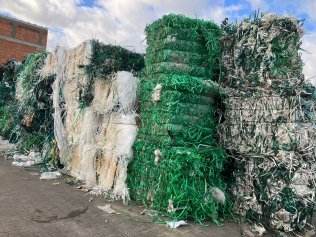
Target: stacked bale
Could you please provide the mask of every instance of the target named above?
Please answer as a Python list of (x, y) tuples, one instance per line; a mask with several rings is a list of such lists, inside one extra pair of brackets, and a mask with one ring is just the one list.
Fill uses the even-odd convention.
[(302, 70), (303, 66), (299, 51), (301, 44), (300, 40), (303, 34), (302, 26), (302, 22), (297, 20), (293, 17), (280, 17), (274, 14), (266, 13), (261, 17), (257, 14), (254, 15), (254, 20), (246, 19), (237, 25), (224, 24), (226, 35), (222, 39), (222, 44), (223, 52), (221, 61), (223, 65), (224, 77), (222, 80), (223, 85), (235, 88), (247, 89), (248, 93), (257, 91), (259, 85), (262, 87), (269, 87), (275, 91), (282, 92), (285, 90), (292, 91), (290, 90), (303, 80)]
[(14, 104), (15, 106), (15, 88), (16, 76), (20, 63), (14, 60), (10, 60), (0, 67), (0, 135), (6, 139), (10, 139), (10, 135), (13, 127), (14, 116), (13, 116), (15, 109)]
[[(13, 142), (17, 143), (17, 148), (18, 152), (27, 155), (31, 154), (29, 157), (24, 155), (14, 157), (18, 160), (13, 164), (21, 166), (27, 166), (31, 164), (36, 164), (43, 163), (42, 167), (46, 169), (46, 164), (53, 159), (51, 152), (51, 143), (53, 139), (53, 128), (52, 105), (51, 94), (52, 90), (51, 86), (54, 80), (54, 76), (44, 77), (40, 77), (40, 71), (44, 63), (47, 52), (30, 54), (21, 64), (14, 61), (9, 61), (5, 67), (2, 83), (4, 81), (5, 90), (1, 96), (4, 96), (1, 105), (1, 114), (2, 134), (5, 138)], [(53, 166), (57, 165), (57, 157), (54, 157)]]
[(146, 66), (139, 91), (140, 101), (140, 128), (135, 146), (135, 159), (129, 167), (128, 183), (131, 195), (135, 199), (175, 219), (190, 218), (200, 221), (210, 219), (216, 222), (220, 220), (219, 214), (226, 213), (229, 208), (223, 192), (226, 188), (221, 175), (226, 157), (224, 151), (217, 147), (214, 135), (216, 123), (215, 117), (217, 102), (220, 97), (220, 91), (218, 86), (209, 79), (213, 77), (217, 65), (209, 63), (206, 56), (207, 51), (204, 32), (208, 32), (213, 34), (214, 53), (218, 49), (220, 30), (214, 23), (201, 20), (190, 19), (182, 16), (170, 14), (146, 27), (147, 41), (148, 45), (145, 58)]
[[(15, 99), (18, 106), (16, 113), (16, 122), (14, 130), (14, 134), (18, 143), (18, 147), (21, 152), (33, 150), (39, 152), (43, 149), (45, 142), (48, 144), (53, 140), (53, 120), (52, 97), (51, 99), (52, 91), (52, 85), (55, 79), (54, 75), (49, 75), (46, 77), (42, 77), (40, 73), (48, 53), (44, 52), (42, 53), (35, 53), (28, 56), (22, 64), (17, 75)], [(45, 158), (49, 159), (51, 158), (47, 157)]]
[(53, 88), (54, 128), (54, 132), (58, 147), (61, 163), (69, 170), (70, 174), (85, 182), (89, 186), (98, 186), (98, 190), (115, 198), (129, 199), (128, 192), (125, 184), (127, 165), (132, 157), (132, 145), (136, 137), (137, 129), (135, 108), (138, 79), (134, 74), (143, 68), (143, 56), (118, 46), (105, 45), (96, 41), (87, 41), (72, 49), (57, 48), (47, 59), (42, 72), (44, 76), (52, 74), (57, 75)]
[(300, 42), (303, 33), (300, 27), (300, 22), (291, 17), (281, 17), (269, 14), (264, 14), (260, 17), (256, 15), (253, 20), (247, 19), (236, 25), (224, 25), (225, 34), (222, 39), (223, 49), (222, 60), (224, 74), (222, 80), (226, 97), (224, 104), (226, 109), (223, 115), (225, 122), (220, 126), (219, 133), (221, 143), (230, 153), (233, 177), (230, 187), (235, 200), (234, 211), (239, 214), (251, 220), (261, 222), (274, 229), (286, 232), (308, 229), (315, 202), (315, 162), (316, 148), (315, 111), (316, 91), (313, 86), (304, 81), (302, 73), (302, 63), (299, 52)]

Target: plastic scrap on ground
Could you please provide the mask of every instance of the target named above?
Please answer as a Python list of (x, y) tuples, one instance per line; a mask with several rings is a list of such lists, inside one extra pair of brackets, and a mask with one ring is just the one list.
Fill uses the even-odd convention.
[(41, 173), (40, 178), (42, 180), (48, 180), (60, 178), (63, 175), (58, 171), (53, 171), (51, 172), (45, 172)]
[(103, 206), (97, 206), (98, 208), (108, 214), (116, 214), (120, 215), (122, 213), (119, 213), (112, 209), (110, 204), (107, 204)]
[(180, 226), (187, 225), (187, 222), (182, 220), (178, 220), (180, 221), (168, 221), (167, 224), (169, 227), (174, 229), (179, 227)]
[(33, 166), (38, 165), (42, 162), (41, 154), (37, 152), (31, 151), (28, 155), (18, 154), (13, 155), (13, 160), (12, 165), (16, 166), (25, 167), (29, 167)]
[(3, 140), (3, 139), (0, 135), (0, 152), (6, 152), (13, 151), (16, 147), (17, 146), (13, 143), (10, 143), (9, 140)]

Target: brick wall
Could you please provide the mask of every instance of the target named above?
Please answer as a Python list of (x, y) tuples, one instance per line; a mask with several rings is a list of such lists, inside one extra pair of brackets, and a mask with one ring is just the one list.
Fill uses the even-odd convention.
[(0, 15), (0, 64), (4, 63), (9, 59), (15, 59), (21, 61), (30, 53), (36, 51), (41, 51), (46, 49), (48, 32), (46, 28), (35, 25), (18, 20), (8, 17)]

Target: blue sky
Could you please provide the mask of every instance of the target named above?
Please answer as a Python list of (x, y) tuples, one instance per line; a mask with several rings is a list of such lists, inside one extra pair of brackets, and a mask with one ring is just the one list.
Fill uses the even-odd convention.
[(239, 11), (237, 14), (247, 16), (253, 12), (254, 7), (258, 4), (258, 10), (265, 12), (267, 11), (276, 13), (282, 15), (293, 15), (300, 19), (305, 19), (305, 23), (304, 27), (307, 31), (311, 31), (315, 30), (315, 22), (309, 18), (308, 12), (303, 5), (308, 3), (298, 0), (282, 0), (274, 1), (276, 0), (266, 1), (252, 1), (232, 0), (225, 0), (225, 6), (238, 5), (244, 5), (244, 8)]
[[(273, 12), (277, 14), (286, 15), (292, 15), (296, 16), (299, 20), (305, 19), (304, 27), (307, 32), (314, 31), (316, 25), (314, 21), (310, 19), (306, 11), (304, 11), (302, 6), (303, 2), (299, 0), (286, 0), (280, 1), (282, 0), (274, 1), (276, 0), (268, 1), (256, 1), (234, 0), (225, 0), (223, 2), (224, 7), (240, 6), (240, 9), (230, 14), (230, 20), (234, 22), (240, 20), (245, 17), (249, 17), (254, 11), (269, 12)], [(102, 5), (99, 5), (97, 0), (81, 0), (75, 5), (78, 7), (87, 7), (91, 8), (96, 7), (102, 7)], [(214, 1), (208, 0), (208, 4), (211, 6), (213, 5)], [(257, 8), (253, 8), (257, 6), (255, 5), (259, 6)]]
[(249, 17), (254, 11), (259, 9), (263, 12), (272, 12), (282, 15), (293, 15), (299, 19), (305, 19), (304, 29), (305, 33), (302, 46), (308, 53), (302, 52), (305, 64), (304, 71), (308, 78), (312, 78), (316, 76), (316, 67), (313, 65), (316, 60), (316, 0), (44, 0), (0, 0), (0, 12), (17, 18), (49, 28), (48, 49), (52, 49), (58, 45), (68, 47), (73, 47), (88, 39), (96, 38), (105, 43), (118, 44), (122, 46), (128, 47), (140, 52), (144, 52), (146, 46), (145, 42), (144, 27), (167, 13), (180, 13), (188, 16), (214, 20), (215, 22), (219, 23), (227, 16), (231, 22), (239, 21), (246, 17)]
[(78, 1), (77, 6), (81, 7), (80, 6), (94, 7), (93, 6), (95, 5), (96, 1), (94, 0), (83, 0), (79, 2)]
[[(292, 0), (276, 0), (256, 1), (234, 0), (227, 0), (223, 2), (226, 7), (235, 5), (239, 5), (243, 7), (233, 15), (231, 17), (232, 20), (239, 20), (252, 14), (254, 10), (259, 10), (262, 12), (272, 12), (281, 15), (293, 15), (297, 17), (297, 19), (303, 20), (304, 18), (305, 22), (304, 25), (304, 29), (309, 32), (315, 30), (315, 19), (311, 19), (308, 13), (308, 1)], [(211, 5), (212, 1), (210, 0), (209, 2)]]

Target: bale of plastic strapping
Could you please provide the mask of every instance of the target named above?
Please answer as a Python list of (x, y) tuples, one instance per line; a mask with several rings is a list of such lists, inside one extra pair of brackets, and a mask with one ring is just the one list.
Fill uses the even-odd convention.
[[(206, 81), (201, 78), (195, 78), (173, 74), (168, 77), (164, 77), (167, 81), (159, 80), (152, 80), (144, 81), (141, 86), (142, 95), (140, 111), (142, 124), (139, 133), (140, 137), (149, 136), (158, 136), (161, 141), (170, 141), (170, 136), (176, 136), (172, 144), (183, 145), (187, 145), (187, 141), (192, 145), (197, 145), (201, 144), (208, 145), (215, 145), (216, 141), (211, 137), (214, 132), (216, 124), (214, 117), (216, 110), (216, 104), (220, 97), (220, 89), (216, 84), (211, 81)], [(170, 82), (177, 77), (178, 81)], [(189, 86), (192, 81), (196, 84)], [(180, 90), (180, 83), (184, 90)], [(204, 91), (199, 91), (202, 87)]]
[(286, 232), (311, 230), (311, 219), (315, 203), (315, 167), (316, 147), (315, 112), (316, 92), (315, 87), (305, 81), (302, 72), (302, 63), (299, 52), (300, 41), (302, 34), (299, 21), (291, 17), (281, 17), (269, 14), (264, 14), (260, 17), (256, 15), (253, 20), (247, 19), (236, 25), (224, 24), (225, 33), (222, 42), (223, 47), (222, 60), (224, 73), (222, 79), (223, 91), (226, 96), (222, 106), (225, 110), (222, 116), (222, 123), (218, 130), (221, 145), (228, 151), (232, 178), (229, 184), (234, 200), (234, 212), (253, 221), (260, 222), (276, 231)]
[(52, 85), (55, 78), (52, 74), (46, 77), (42, 77), (40, 73), (48, 53), (46, 51), (41, 53), (34, 53), (29, 55), (22, 64), (17, 75), (15, 98), (17, 106), (16, 117), (16, 122), (14, 130), (17, 141), (21, 151), (25, 150), (28, 151), (33, 150), (38, 152), (42, 151), (45, 143), (50, 143), (53, 138), (53, 117), (51, 93), (52, 93)]
[[(219, 127), (219, 134), (221, 143), (229, 152), (233, 161), (233, 181), (230, 185), (235, 201), (234, 208), (235, 212), (250, 219), (262, 222), (270, 227), (287, 232), (295, 230), (302, 230), (310, 224), (315, 202), (315, 173), (314, 175), (316, 149), (315, 110), (315, 88), (310, 85), (306, 85), (305, 89), (295, 96), (282, 97), (276, 94), (271, 95), (267, 93), (250, 97), (241, 96), (237, 91), (229, 95), (225, 101), (226, 109), (224, 114), (225, 122)], [(283, 218), (280, 213), (284, 213), (287, 217)], [(310, 90), (314, 91), (310, 94)]]
[(16, 80), (16, 76), (20, 63), (14, 60), (8, 60), (6, 63), (0, 66), (0, 136), (6, 139), (10, 139), (11, 132), (13, 127), (14, 116), (13, 115), (15, 110), (14, 106), (15, 94)]
[(84, 181), (90, 186), (98, 186), (113, 198), (129, 199), (128, 192), (125, 182), (127, 166), (132, 157), (132, 145), (136, 137), (137, 131), (135, 107), (138, 79), (134, 74), (142, 68), (143, 62), (142, 55), (134, 53), (118, 46), (104, 45), (96, 41), (88, 41), (72, 49), (57, 48), (48, 58), (42, 71), (44, 75), (53, 73), (57, 76), (53, 88), (54, 126), (55, 136), (59, 149), (59, 154), (61, 161), (70, 172), (70, 174)]
[(222, 84), (231, 87), (238, 88), (240, 87), (247, 88), (249, 92), (256, 91), (258, 85), (265, 87), (269, 87), (279, 91), (286, 89), (290, 90), (303, 79), (302, 70), (303, 65), (299, 51), (301, 44), (301, 38), (303, 34), (302, 25), (303, 21), (298, 20), (290, 16), (279, 16), (269, 13), (265, 13), (260, 16), (259, 13), (250, 18), (246, 19), (237, 24), (223, 24), (224, 33), (221, 40), (223, 49), (221, 60), (223, 73)]
[(230, 211), (231, 203), (225, 194), (226, 186), (221, 175), (226, 158), (225, 152), (218, 147), (214, 135), (217, 122), (216, 117), (217, 104), (221, 98), (221, 91), (218, 85), (211, 80), (218, 65), (210, 64), (206, 53), (208, 49), (205, 42), (205, 32), (214, 32), (212, 40), (219, 47), (219, 28), (214, 23), (202, 20), (192, 19), (179, 15), (170, 14), (146, 27), (147, 43), (144, 74), (142, 78), (139, 90), (140, 110), (140, 127), (137, 139), (134, 146), (135, 150), (135, 157), (129, 168), (128, 183), (132, 198), (174, 219), (184, 219), (191, 218), (198, 221), (211, 220), (219, 224), (222, 217)]
[(169, 14), (154, 22), (145, 28), (147, 44), (145, 59), (146, 67), (145, 71), (150, 75), (155, 74), (167, 73), (187, 75), (191, 76), (209, 78), (213, 79), (219, 73), (214, 69), (218, 69), (218, 58), (220, 51), (219, 39), (221, 35), (221, 30), (217, 25), (210, 21), (206, 21), (199, 19), (192, 19), (181, 15)]
[[(16, 148), (22, 156), (29, 157), (29, 161), (24, 164), (42, 164), (47, 163), (51, 160), (50, 149), (50, 143), (52, 139), (53, 120), (52, 115), (51, 85), (54, 80), (54, 76), (42, 77), (40, 72), (48, 52), (42, 52), (40, 53), (33, 53), (27, 56), (25, 60), (21, 63), (11, 61), (5, 66), (2, 81), (6, 87), (3, 95), (7, 99), (0, 101), (0, 121), (2, 129), (1, 133), (4, 137), (17, 144)], [(33, 162), (32, 155), (34, 152), (41, 153), (36, 162)]]

